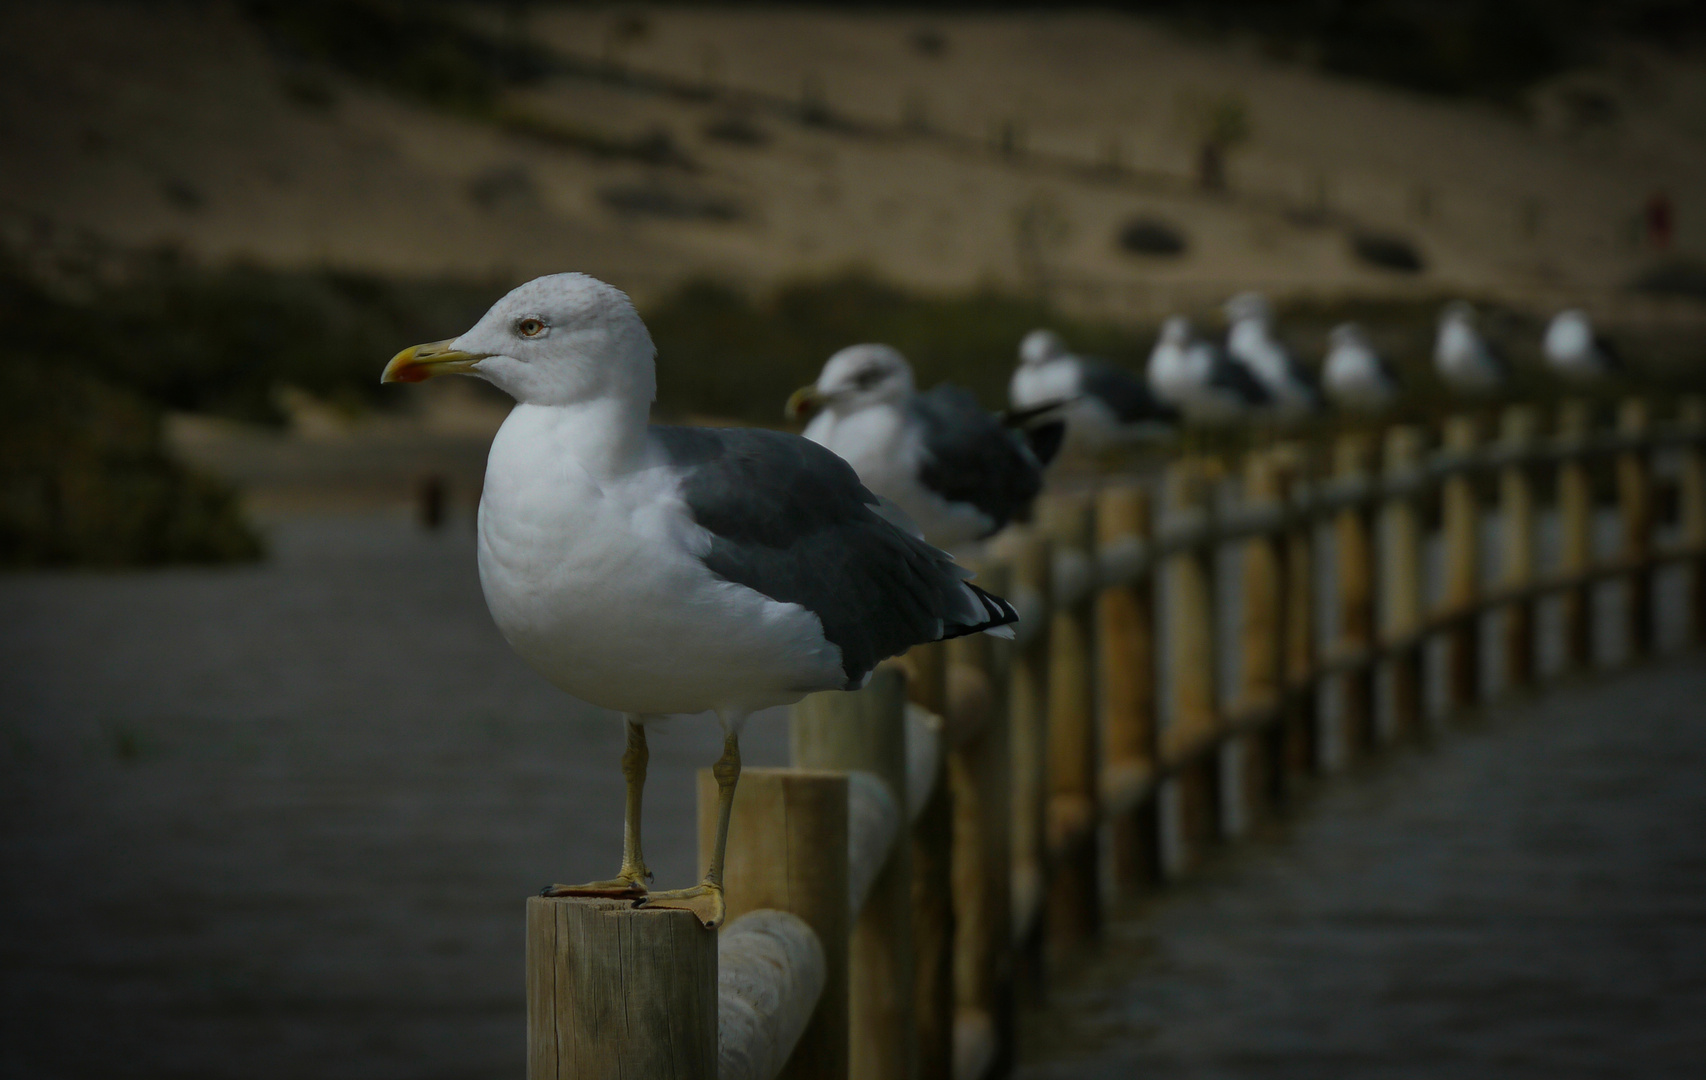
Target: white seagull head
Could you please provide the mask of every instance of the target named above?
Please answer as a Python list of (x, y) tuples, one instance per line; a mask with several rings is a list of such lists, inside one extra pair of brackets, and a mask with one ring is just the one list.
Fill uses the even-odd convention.
[(1453, 300), (1445, 305), (1442, 311), (1440, 322), (1441, 326), (1454, 324), (1459, 325), (1472, 326), (1476, 320), (1476, 312), (1473, 306), (1466, 301), (1460, 300)]
[(1333, 348), (1350, 347), (1367, 347), (1367, 341), (1363, 331), (1358, 323), (1345, 323), (1334, 327), (1330, 332), (1329, 337), (1330, 344)]
[(1069, 355), (1065, 342), (1057, 333), (1047, 329), (1035, 329), (1027, 334), (1021, 341), (1019, 348), (1019, 356), (1021, 363), (1027, 366), (1039, 365)]
[(1175, 315), (1167, 318), (1162, 325), (1159, 336), (1159, 344), (1169, 346), (1182, 347), (1188, 345), (1192, 338), (1192, 326), (1185, 316)]
[(1249, 321), (1254, 321), (1266, 324), (1270, 319), (1270, 309), (1266, 298), (1258, 292), (1250, 291), (1235, 295), (1226, 302), (1223, 309), (1228, 321), (1235, 323)]
[(412, 347), (397, 354), (386, 367), (381, 382), (416, 382), (442, 374), (470, 374), (489, 381), (523, 404), (561, 406), (602, 398), (617, 398), (648, 405), (655, 397), (655, 348), (645, 326), (625, 293), (583, 273), (561, 273), (534, 279), (503, 296), (469, 331), (456, 338)]
[(843, 348), (830, 357), (814, 385), (801, 388), (790, 397), (785, 412), (790, 418), (802, 419), (821, 407), (839, 414), (851, 413), (877, 404), (898, 403), (914, 393), (914, 377), (908, 361), (895, 349), (884, 344), (866, 343)]

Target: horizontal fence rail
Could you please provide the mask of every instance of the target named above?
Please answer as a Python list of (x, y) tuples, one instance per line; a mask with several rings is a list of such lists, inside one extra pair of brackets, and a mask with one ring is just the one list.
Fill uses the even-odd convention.
[[(1043, 991), (1046, 961), (1095, 939), (1109, 895), (1155, 886), (1196, 867), (1211, 847), (1279, 811), (1291, 792), (1323, 770), (1424, 730), (1432, 717), (1485, 700), (1493, 673), (1482, 666), (1483, 617), (1501, 614), (1498, 671), (1509, 690), (1539, 681), (1537, 604), (1555, 598), (1565, 671), (1592, 667), (1593, 586), (1621, 580), (1626, 654), (1638, 659), (1656, 648), (1655, 573), (1670, 563), (1689, 567), (1684, 601), (1691, 640), (1706, 638), (1706, 406), (1689, 398), (1661, 423), (1638, 398), (1622, 402), (1611, 430), (1595, 430), (1586, 404), (1565, 403), (1549, 436), (1533, 406), (1447, 420), (1434, 443), (1420, 426), (1344, 434), (1329, 448), (1283, 442), (1248, 453), (1237, 471), (1198, 457), (1172, 461), (1160, 478), (1103, 477), (1090, 489), (1049, 494), (1033, 527), (1010, 530), (968, 563), (1022, 615), (1013, 642), (974, 637), (918, 649), (880, 668), (864, 691), (814, 695), (793, 708), (790, 769), (747, 769), (736, 795), (726, 866), (728, 921), (719, 937), (686, 912), (635, 910), (613, 901), (532, 898), (528, 918), (529, 1078), (589, 1076), (971, 1080), (1006, 1075), (1014, 1060), (1014, 1010)], [(1238, 563), (1236, 667), (1221, 678), (1228, 637), (1219, 602), (1229, 552)], [(700, 850), (709, 853), (717, 791), (708, 769), (700, 780)], [(1612, 505), (1620, 528), (1615, 553), (1596, 555), (1596, 510)], [(1556, 535), (1551, 565), (1539, 566), (1540, 528), (1547, 509)], [(1443, 697), (1429, 708), (1428, 652), (1437, 644)], [(1498, 524), (1496, 565), (1484, 567), (1488, 521)]]

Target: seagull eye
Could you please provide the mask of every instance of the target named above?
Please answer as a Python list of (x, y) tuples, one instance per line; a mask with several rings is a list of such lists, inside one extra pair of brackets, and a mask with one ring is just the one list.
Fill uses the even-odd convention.
[(531, 317), (520, 320), (516, 325), (516, 332), (521, 336), (528, 338), (539, 337), (547, 328), (541, 319)]
[(858, 373), (853, 380), (858, 389), (869, 389), (878, 384), (884, 377), (884, 372), (877, 368), (867, 368)]

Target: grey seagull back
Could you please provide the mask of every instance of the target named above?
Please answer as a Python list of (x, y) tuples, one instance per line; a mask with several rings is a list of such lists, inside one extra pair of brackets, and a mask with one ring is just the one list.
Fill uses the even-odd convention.
[(681, 470), (680, 492), (694, 521), (711, 534), (712, 544), (702, 560), (715, 575), (780, 602), (798, 604), (819, 616), (826, 638), (840, 649), (847, 688), (857, 688), (877, 663), (914, 645), (969, 634), (1017, 621), (1013, 607), (964, 580), (967, 575), (947, 554), (900, 530), (875, 513), (876, 497), (860, 483), (852, 467), (830, 451), (797, 435), (761, 430), (653, 426), (650, 433), (672, 464)]
[(1083, 392), (1102, 401), (1122, 425), (1146, 421), (1172, 421), (1176, 415), (1172, 409), (1155, 398), (1144, 381), (1133, 374), (1104, 361), (1085, 359), (1080, 361), (1081, 367), (1080, 385)]
[(920, 483), (947, 501), (970, 504), (993, 520), (992, 534), (1011, 520), (1024, 518), (1042, 486), (1042, 468), (1034, 455), (993, 416), (983, 410), (968, 390), (943, 384), (908, 400), (908, 412), (922, 433), (925, 455), (919, 474)]

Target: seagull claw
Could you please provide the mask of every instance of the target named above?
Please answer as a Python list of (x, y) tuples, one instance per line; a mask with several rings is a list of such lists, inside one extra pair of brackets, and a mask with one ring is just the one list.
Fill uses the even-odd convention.
[(706, 929), (716, 929), (725, 919), (725, 907), (722, 886), (707, 882), (687, 888), (649, 894), (636, 900), (635, 907), (688, 910), (696, 914)]
[(540, 895), (547, 898), (584, 897), (643, 900), (648, 892), (643, 880), (619, 878), (610, 880), (577, 885), (550, 884), (541, 890)]

